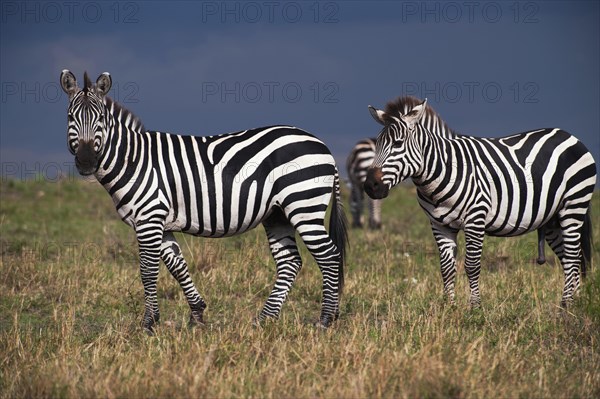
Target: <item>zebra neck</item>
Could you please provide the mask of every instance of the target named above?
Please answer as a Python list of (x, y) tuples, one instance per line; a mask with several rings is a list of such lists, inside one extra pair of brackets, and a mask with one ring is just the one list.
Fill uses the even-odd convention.
[(99, 169), (96, 173), (96, 178), (112, 196), (112, 189), (114, 185), (129, 178), (134, 169), (134, 167), (140, 160), (143, 137), (143, 126), (133, 114), (120, 106), (114, 107), (109, 106), (111, 118), (109, 121), (109, 127), (104, 150), (101, 157)]
[(413, 182), (423, 197), (428, 197), (433, 196), (444, 186), (448, 184), (447, 178), (454, 173), (457, 163), (455, 157), (455, 152), (451, 149), (455, 145), (453, 137), (444, 137), (427, 132), (421, 135), (421, 139), (419, 145), (421, 149), (421, 165), (420, 169), (413, 177)]

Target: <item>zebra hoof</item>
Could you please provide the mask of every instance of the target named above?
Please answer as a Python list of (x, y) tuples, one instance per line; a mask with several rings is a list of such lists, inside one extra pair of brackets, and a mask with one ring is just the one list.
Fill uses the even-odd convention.
[(207, 306), (203, 300), (200, 300), (198, 303), (190, 305), (191, 311), (189, 320), (188, 325), (191, 327), (202, 326), (206, 325), (203, 319), (203, 313)]
[(455, 298), (453, 296), (451, 297), (445, 294), (442, 300), (444, 306), (448, 306), (449, 307), (454, 308), (457, 306)]
[(322, 330), (324, 331), (329, 329), (329, 325), (327, 325), (320, 321), (318, 321), (314, 323), (314, 327), (318, 329), (318, 330)]
[(571, 306), (573, 302), (573, 297), (566, 299), (563, 298), (560, 303), (560, 308), (564, 310), (566, 310)]
[(150, 336), (154, 336), (156, 335), (155, 330), (153, 326), (144, 326), (143, 329), (146, 334), (146, 335)]
[(202, 315), (195, 315), (192, 313), (189, 318), (188, 325), (190, 328), (206, 326)]
[(269, 315), (265, 315), (261, 314), (253, 319), (252, 322), (252, 326), (256, 328), (262, 328), (266, 326), (264, 325), (270, 324), (278, 320), (278, 317), (273, 316)]
[(325, 330), (329, 328), (336, 319), (337, 321), (338, 315), (336, 314), (335, 316), (331, 315), (321, 316), (320, 320), (315, 323), (315, 327), (319, 329)]
[(149, 314), (150, 313), (145, 313), (143, 321), (143, 328), (146, 333), (151, 336), (155, 335), (154, 326), (159, 322), (160, 318), (160, 317), (159, 313)]
[(263, 321), (258, 317), (253, 318), (253, 319), (251, 324), (253, 328), (258, 329), (262, 328), (263, 326)]
[(481, 309), (481, 301), (478, 297), (477, 299), (471, 299), (469, 302), (470, 308), (474, 310), (477, 309)]

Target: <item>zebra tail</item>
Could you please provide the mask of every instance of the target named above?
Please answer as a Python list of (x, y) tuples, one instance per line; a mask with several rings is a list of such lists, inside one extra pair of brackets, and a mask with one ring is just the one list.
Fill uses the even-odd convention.
[(581, 229), (581, 245), (583, 254), (581, 264), (581, 273), (583, 278), (586, 278), (588, 266), (591, 271), (592, 263), (591, 264), (592, 251), (592, 235), (591, 212), (591, 208), (588, 208), (585, 217), (584, 222)]
[(340, 182), (337, 167), (334, 178), (332, 209), (329, 222), (329, 236), (334, 244), (340, 252), (340, 259), (338, 273), (339, 278), (338, 291), (338, 295), (341, 296), (344, 284), (344, 269), (346, 250), (348, 243), (347, 218), (346, 217), (340, 195)]

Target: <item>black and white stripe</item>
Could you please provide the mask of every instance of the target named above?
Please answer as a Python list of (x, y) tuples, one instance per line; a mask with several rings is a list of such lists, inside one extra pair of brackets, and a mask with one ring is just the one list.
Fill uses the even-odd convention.
[[(258, 318), (277, 317), (302, 264), (295, 238), (297, 231), (323, 273), (323, 298), (320, 324), (327, 327), (339, 315), (339, 298), (343, 283), (344, 252), (346, 241), (345, 219), (340, 199), (338, 171), (330, 151), (320, 140), (306, 132), (292, 126), (274, 126), (209, 137), (182, 136), (146, 130), (136, 117), (106, 96), (111, 87), (111, 79), (108, 73), (101, 74), (94, 86), (85, 75), (85, 88), (80, 89), (72, 73), (65, 70), (61, 76), (61, 85), (70, 98), (69, 111), (68, 143), (81, 175), (93, 174), (111, 195), (122, 220), (135, 229), (139, 246), (141, 274), (145, 292), (144, 326), (149, 332), (159, 317), (156, 288), (160, 258), (180, 284), (191, 307), (191, 323), (201, 323), (205, 304), (190, 277), (187, 266), (173, 232), (178, 231), (205, 237), (225, 237), (243, 233), (262, 223), (266, 231), (270, 248), (277, 265), (277, 279), (270, 295)], [(325, 213), (331, 199), (333, 203), (328, 234), (324, 224)]]
[[(376, 142), (377, 138), (367, 138), (358, 142), (353, 148), (347, 159), (346, 165), (351, 193), (350, 204), (353, 227), (362, 227), (362, 219), (364, 188), (364, 184), (367, 174), (369, 168), (373, 162), (376, 150)], [(436, 113), (430, 112), (424, 114), (421, 120), (421, 124), (431, 131), (441, 136), (450, 137), (455, 134)], [(381, 228), (381, 200), (378, 199), (368, 198), (369, 212), (369, 227), (375, 229)], [(412, 103), (408, 102), (401, 103), (402, 108), (401, 112), (405, 113), (409, 111)]]
[(386, 111), (370, 108), (372, 117), (384, 127), (377, 140), (375, 158), (365, 182), (365, 190), (373, 199), (387, 196), (389, 189), (407, 178), (411, 178), (417, 189), (419, 203), (430, 218), (432, 229), (440, 251), (444, 291), (453, 301), (456, 270), (456, 243), (458, 230), (465, 231), (466, 247), (465, 269), (471, 289), (470, 303), (477, 306), (480, 302), (479, 285), (480, 261), (484, 234), (496, 236), (515, 236), (538, 229), (563, 264), (565, 281), (561, 304), (566, 307), (580, 283), (580, 268), (583, 276), (591, 256), (591, 241), (589, 207), (596, 180), (596, 165), (588, 149), (572, 135), (558, 128), (536, 130), (501, 138), (481, 138), (459, 135), (451, 131), (445, 135), (436, 133), (421, 123), (423, 116), (436, 113), (425, 103), (411, 97), (405, 97), (387, 105)]
[[(363, 185), (366, 178), (368, 168), (372, 163), (375, 153), (375, 138), (367, 138), (360, 141), (354, 146), (347, 159), (346, 166), (348, 177), (348, 183), (350, 190), (350, 209), (352, 216), (352, 226), (360, 228), (363, 226), (362, 219), (362, 214), (364, 207), (364, 192)], [(381, 226), (381, 200), (368, 198), (369, 220), (368, 224), (370, 229), (379, 229)]]

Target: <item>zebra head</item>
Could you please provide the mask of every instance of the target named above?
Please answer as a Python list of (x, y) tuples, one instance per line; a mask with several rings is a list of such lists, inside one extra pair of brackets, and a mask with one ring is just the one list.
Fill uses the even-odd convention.
[(80, 89), (73, 73), (68, 70), (63, 70), (60, 77), (61, 87), (69, 96), (68, 119), (68, 133), (67, 142), (69, 151), (75, 156), (75, 164), (80, 174), (86, 176), (95, 173), (98, 169), (101, 155), (108, 137), (108, 121), (107, 117), (108, 111), (104, 101), (104, 98), (111, 88), (112, 80), (109, 73), (105, 72), (98, 77), (95, 85), (92, 84), (86, 72), (84, 76), (84, 88)]
[(384, 126), (377, 138), (374, 160), (368, 171), (364, 186), (365, 191), (372, 199), (379, 199), (387, 197), (390, 189), (402, 181), (418, 172), (422, 163), (422, 156), (418, 138), (416, 132), (426, 108), (426, 100), (402, 114), (393, 115), (369, 106), (370, 113), (375, 120)]

